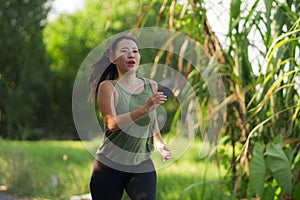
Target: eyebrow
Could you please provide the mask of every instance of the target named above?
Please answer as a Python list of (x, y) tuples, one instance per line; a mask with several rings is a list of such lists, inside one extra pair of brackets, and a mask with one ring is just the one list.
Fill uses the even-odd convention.
[[(128, 47), (123, 47), (120, 49), (131, 49)], [(133, 47), (132, 49), (139, 49), (137, 47)]]

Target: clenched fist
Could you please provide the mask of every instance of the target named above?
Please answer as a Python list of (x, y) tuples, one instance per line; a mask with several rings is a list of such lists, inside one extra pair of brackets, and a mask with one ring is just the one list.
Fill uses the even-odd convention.
[(147, 101), (144, 107), (147, 112), (148, 113), (154, 110), (155, 109), (161, 104), (165, 103), (167, 99), (166, 94), (165, 96), (163, 92), (155, 92)]

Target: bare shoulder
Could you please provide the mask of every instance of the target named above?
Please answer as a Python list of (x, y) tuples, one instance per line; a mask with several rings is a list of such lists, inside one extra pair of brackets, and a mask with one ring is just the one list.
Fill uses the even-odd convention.
[(99, 86), (99, 90), (102, 89), (113, 89), (114, 87), (114, 85), (110, 82), (112, 81), (106, 80), (102, 82), (101, 82)]
[(106, 81), (101, 82), (98, 89), (98, 100), (99, 102), (101, 98), (101, 102), (106, 101), (104, 100), (111, 101), (112, 99), (112, 102), (117, 102), (118, 98), (118, 95), (112, 82), (108, 80), (104, 80)]
[(114, 85), (110, 82), (112, 81), (106, 80), (102, 82), (101, 82), (98, 89), (98, 94), (101, 95), (101, 94), (105, 95), (115, 93), (114, 91), (115, 91)]

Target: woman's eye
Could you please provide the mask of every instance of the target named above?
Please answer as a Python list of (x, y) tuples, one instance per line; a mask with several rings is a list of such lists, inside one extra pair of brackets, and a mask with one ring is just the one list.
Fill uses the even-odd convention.
[(130, 51), (132, 50), (123, 49), (119, 51), (121, 52), (119, 53), (126, 54), (130, 52), (133, 53), (139, 53), (139, 50), (134, 50)]

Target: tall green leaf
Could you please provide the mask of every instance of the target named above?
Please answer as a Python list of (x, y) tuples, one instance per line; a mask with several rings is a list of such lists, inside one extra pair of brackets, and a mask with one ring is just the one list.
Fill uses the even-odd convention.
[(291, 175), (292, 175), (290, 162), (286, 155), (280, 146), (272, 143), (268, 143), (266, 150), (267, 157), (266, 159), (267, 163), (267, 167), (271, 172), (273, 176), (277, 181), (279, 185), (282, 189), (282, 191), (288, 194), (291, 194), (292, 190), (292, 184)]
[(250, 166), (250, 180), (248, 186), (248, 197), (251, 198), (253, 194), (257, 194), (260, 197), (262, 197), (264, 189), (264, 185), (266, 173), (266, 166), (265, 164), (263, 150), (264, 150), (262, 145), (260, 144), (256, 144), (253, 151), (253, 158), (251, 159)]

